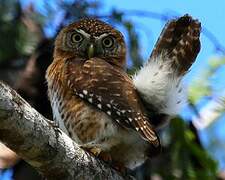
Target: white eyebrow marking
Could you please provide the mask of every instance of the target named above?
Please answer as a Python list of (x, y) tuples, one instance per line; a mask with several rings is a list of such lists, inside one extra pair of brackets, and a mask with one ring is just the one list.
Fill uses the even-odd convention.
[(109, 35), (107, 33), (103, 33), (105, 34), (101, 34), (100, 36), (93, 36), (98, 40), (107, 36)]
[(81, 29), (75, 29), (75, 30), (83, 35), (87, 38), (90, 38), (90, 34), (87, 33)]

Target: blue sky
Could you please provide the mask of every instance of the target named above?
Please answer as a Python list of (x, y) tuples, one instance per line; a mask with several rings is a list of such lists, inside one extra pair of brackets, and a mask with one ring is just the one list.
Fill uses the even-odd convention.
[[(188, 0), (189, 1), (174, 0), (170, 1), (162, 0), (142, 0), (138, 1), (130, 0), (105, 0), (101, 1), (103, 5), (103, 9), (100, 10), (102, 14), (106, 13), (113, 8), (120, 10), (135, 10), (148, 11), (165, 14), (174, 15), (183, 15), (187, 13), (198, 19), (202, 24), (202, 26), (212, 32), (214, 36), (218, 39), (221, 45), (225, 46), (225, 4), (225, 0), (209, 1), (211, 0), (206, 1)], [(151, 51), (153, 46), (157, 39), (165, 23), (157, 19), (148, 18), (144, 17), (130, 16), (126, 18), (130, 18), (136, 25), (138, 27), (137, 30), (139, 34), (142, 46), (141, 48), (143, 56), (147, 59)], [(215, 51), (215, 48), (211, 41), (202, 33), (201, 37), (201, 41), (202, 47), (196, 62), (192, 67), (191, 71), (188, 75), (186, 79), (187, 83), (199, 77), (199, 73), (207, 67), (207, 63), (210, 58), (218, 56), (221, 56), (221, 54)], [(225, 142), (225, 122), (224, 118), (216, 123), (210, 128), (205, 131), (200, 133), (202, 140), (206, 148), (208, 146), (209, 140), (214, 138), (220, 141)], [(225, 84), (224, 80), (225, 74), (224, 67), (212, 78), (213, 85), (216, 93), (220, 94), (219, 93), (225, 89)], [(44, 0), (21, 0), (22, 4), (27, 4), (32, 1), (38, 6), (35, 7), (43, 13), (44, 9)], [(220, 151), (219, 156), (215, 155), (216, 159), (220, 159), (220, 167), (225, 169), (225, 157), (224, 153)], [(49, 0), (48, 3), (54, 4), (54, 0)], [(213, 128), (213, 135), (210, 134)], [(220, 158), (222, 154), (224, 159)]]

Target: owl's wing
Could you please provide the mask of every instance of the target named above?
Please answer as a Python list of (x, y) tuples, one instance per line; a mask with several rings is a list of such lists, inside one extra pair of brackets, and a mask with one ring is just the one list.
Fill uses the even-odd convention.
[(121, 69), (117, 68), (102, 60), (97, 58), (93, 58), (84, 62), (68, 61), (66, 63), (66, 77), (67, 83), (69, 87), (76, 95), (85, 100), (94, 106), (107, 114), (112, 117), (115, 122), (127, 128), (131, 128), (137, 131), (144, 139), (148, 141), (157, 148), (161, 145), (158, 138), (147, 118), (144, 113), (144, 109), (141, 103), (134, 87), (132, 81), (125, 72)]

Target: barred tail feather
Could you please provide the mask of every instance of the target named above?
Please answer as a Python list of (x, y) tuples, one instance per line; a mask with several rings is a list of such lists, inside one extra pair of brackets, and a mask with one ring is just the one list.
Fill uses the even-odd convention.
[(164, 28), (154, 48), (150, 57), (149, 61), (151, 61), (162, 54), (168, 58), (163, 58), (163, 60), (165, 60), (170, 61), (171, 65), (171, 69), (172, 67), (177, 73), (180, 76), (184, 75), (185, 71), (186, 73), (195, 60), (200, 50), (200, 42), (199, 37), (200, 39), (201, 26), (200, 22), (198, 20), (194, 20), (191, 16), (187, 15), (185, 15), (177, 19), (169, 21)]
[(159, 114), (165, 114), (169, 116), (173, 116), (177, 114), (186, 102), (186, 89), (182, 83), (182, 79), (185, 74), (190, 68), (192, 64), (195, 60), (200, 50), (200, 42), (199, 38), (200, 36), (201, 26), (199, 22), (188, 15), (184, 15), (184, 16), (174, 20), (172, 20), (166, 24), (153, 50), (149, 60), (134, 76), (133, 79), (134, 84), (141, 96), (144, 101), (144, 103), (148, 105), (149, 109), (151, 109)]

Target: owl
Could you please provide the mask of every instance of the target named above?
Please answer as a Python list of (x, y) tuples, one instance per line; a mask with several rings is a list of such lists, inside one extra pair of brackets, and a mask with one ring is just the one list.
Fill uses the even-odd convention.
[[(199, 23), (187, 15), (180, 20), (171, 21), (160, 37), (148, 63), (132, 78), (126, 72), (126, 48), (123, 36), (120, 32), (108, 24), (99, 20), (90, 18), (80, 20), (69, 25), (62, 29), (55, 40), (54, 59), (52, 63), (48, 68), (46, 75), (48, 86), (48, 92), (53, 112), (54, 120), (58, 123), (60, 128), (72, 138), (81, 147), (99, 157), (108, 157), (112, 162), (126, 167), (132, 169), (141, 164), (155, 152), (160, 151), (160, 141), (155, 131), (158, 125), (156, 120), (163, 121), (172, 115), (168, 106), (183, 104), (174, 97), (178, 94), (180, 99), (182, 90), (181, 89), (180, 80), (195, 59), (198, 49), (194, 49), (193, 44), (199, 41)], [(175, 98), (172, 103), (170, 99)], [(176, 91), (174, 94), (172, 90)]]

